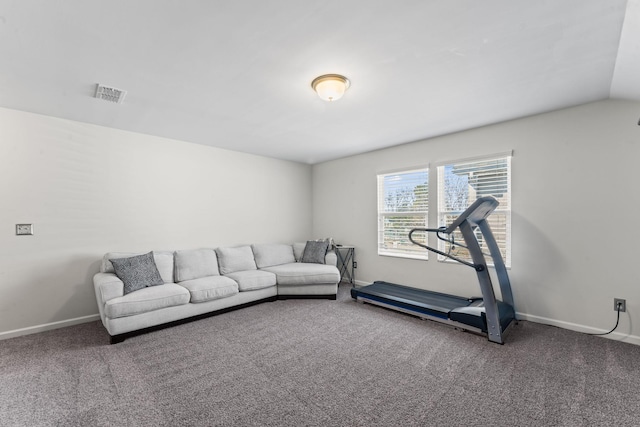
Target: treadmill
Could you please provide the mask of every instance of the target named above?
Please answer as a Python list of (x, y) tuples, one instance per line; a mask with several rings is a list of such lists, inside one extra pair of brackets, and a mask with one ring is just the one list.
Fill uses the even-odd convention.
[[(477, 298), (467, 298), (409, 287), (382, 281), (377, 281), (364, 287), (351, 289), (351, 295), (357, 302), (373, 304), (450, 325), (463, 330), (485, 334), (491, 342), (503, 344), (505, 334), (511, 324), (515, 322), (515, 308), (508, 274), (500, 251), (487, 220), (499, 203), (494, 197), (486, 196), (478, 199), (449, 226), (436, 229), (422, 228), (414, 228), (408, 233), (411, 242), (428, 250), (471, 267), (476, 271), (482, 296)], [(413, 240), (414, 232), (436, 233), (438, 239), (467, 249), (471, 257), (471, 262)], [(492, 258), (501, 291), (502, 301), (496, 299), (492, 282), (485, 258), (475, 233), (479, 230)], [(454, 241), (453, 232), (459, 229), (465, 241), (464, 245)]]

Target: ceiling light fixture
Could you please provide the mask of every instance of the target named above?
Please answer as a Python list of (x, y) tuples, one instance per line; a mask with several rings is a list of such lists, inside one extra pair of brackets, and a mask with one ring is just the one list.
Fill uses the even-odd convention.
[(311, 86), (321, 99), (331, 102), (341, 98), (350, 86), (350, 81), (344, 76), (336, 74), (325, 74), (327, 75), (322, 75), (316, 78), (311, 82)]

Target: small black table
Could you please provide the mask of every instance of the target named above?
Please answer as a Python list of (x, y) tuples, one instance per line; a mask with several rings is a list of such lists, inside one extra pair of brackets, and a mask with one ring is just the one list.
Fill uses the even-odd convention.
[(355, 246), (338, 245), (336, 246), (337, 262), (337, 266), (340, 272), (341, 282), (345, 281), (349, 283), (353, 286), (354, 285), (355, 277), (354, 268), (355, 270), (355, 262), (354, 258)]

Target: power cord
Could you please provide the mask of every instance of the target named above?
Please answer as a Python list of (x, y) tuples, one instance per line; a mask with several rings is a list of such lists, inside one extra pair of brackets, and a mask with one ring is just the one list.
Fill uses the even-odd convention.
[(618, 326), (620, 317), (620, 313), (622, 305), (622, 303), (618, 302), (616, 306), (617, 315), (617, 319), (614, 327), (609, 331), (605, 333), (587, 333), (587, 335), (598, 336), (607, 335), (613, 332)]

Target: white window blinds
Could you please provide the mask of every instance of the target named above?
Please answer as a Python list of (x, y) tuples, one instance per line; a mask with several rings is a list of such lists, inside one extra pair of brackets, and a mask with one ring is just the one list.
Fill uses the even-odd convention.
[[(455, 162), (438, 167), (438, 226), (446, 226), (452, 223), (458, 215), (479, 198), (485, 196), (493, 196), (500, 202), (499, 206), (487, 220), (495, 237), (506, 265), (510, 267), (511, 257), (510, 251), (511, 237), (511, 155), (470, 161)], [(464, 259), (471, 259), (466, 249), (454, 246), (450, 248), (446, 243), (439, 241), (440, 250), (447, 251), (451, 250), (451, 254)], [(488, 254), (488, 249), (484, 244), (481, 233), (477, 231), (478, 239), (484, 252)], [(458, 231), (454, 236), (455, 241), (465, 244), (461, 235)], [(491, 263), (490, 259), (486, 260)]]
[[(377, 176), (378, 186), (378, 254), (421, 259), (427, 259), (427, 251), (420, 247), (411, 243), (408, 238), (409, 231), (413, 228), (426, 227), (428, 214), (428, 169), (418, 169), (386, 174), (381, 174)], [(420, 233), (416, 237), (423, 238), (425, 233)]]

